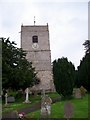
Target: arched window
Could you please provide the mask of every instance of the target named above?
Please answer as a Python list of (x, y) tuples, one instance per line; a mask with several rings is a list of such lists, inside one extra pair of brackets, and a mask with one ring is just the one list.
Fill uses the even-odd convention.
[(32, 36), (32, 42), (34, 43), (38, 43), (38, 36)]

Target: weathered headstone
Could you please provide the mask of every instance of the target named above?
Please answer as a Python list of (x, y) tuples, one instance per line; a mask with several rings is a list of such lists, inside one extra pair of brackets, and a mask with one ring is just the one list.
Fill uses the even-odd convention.
[(87, 91), (82, 85), (80, 88), (80, 89), (82, 97), (85, 96), (85, 95)]
[(10, 103), (15, 102), (15, 98), (13, 96), (9, 96), (8, 98), (7, 96), (7, 102)]
[(16, 119), (14, 118), (19, 119), (20, 118), (17, 111), (13, 111), (10, 116), (10, 120), (11, 118)]
[(81, 96), (81, 92), (79, 88), (75, 90), (75, 98), (81, 99), (79, 98), (83, 97)]
[(26, 99), (24, 103), (31, 103), (29, 100), (29, 92), (30, 92), (29, 88), (26, 88), (25, 92), (26, 94)]
[(68, 119), (66, 120), (68, 120), (73, 117), (73, 106), (71, 102), (67, 101), (64, 106), (64, 117)]
[(51, 113), (51, 107), (52, 99), (48, 96), (46, 94), (45, 98), (46, 100), (46, 104), (48, 115), (52, 114)]
[(46, 95), (45, 96), (45, 91), (43, 91), (43, 96), (41, 102), (41, 117), (43, 118), (48, 117), (51, 113), (51, 105), (52, 101), (51, 98)]
[(47, 113), (46, 109), (45, 96), (45, 89), (44, 91), (43, 89), (41, 94), (42, 94), (41, 98), (42, 96), (41, 105), (41, 117), (44, 117), (42, 118), (46, 117)]
[(6, 92), (5, 97), (5, 105), (7, 105), (7, 98), (8, 96)]

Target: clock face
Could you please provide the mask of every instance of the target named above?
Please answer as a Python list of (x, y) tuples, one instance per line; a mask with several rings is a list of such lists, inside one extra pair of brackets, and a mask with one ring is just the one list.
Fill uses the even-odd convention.
[(38, 49), (39, 45), (37, 43), (33, 43), (32, 48), (37, 49)]

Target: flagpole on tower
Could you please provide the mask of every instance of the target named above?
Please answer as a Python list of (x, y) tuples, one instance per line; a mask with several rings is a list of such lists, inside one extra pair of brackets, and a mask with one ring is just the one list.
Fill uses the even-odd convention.
[(35, 15), (34, 17), (34, 26), (36, 22), (35, 19)]

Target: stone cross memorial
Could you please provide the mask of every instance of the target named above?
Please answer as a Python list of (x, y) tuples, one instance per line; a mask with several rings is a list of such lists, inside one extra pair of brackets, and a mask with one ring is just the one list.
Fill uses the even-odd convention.
[(5, 97), (5, 105), (7, 105), (7, 98), (8, 96), (6, 92)]
[(24, 103), (31, 103), (29, 100), (29, 92), (30, 92), (29, 88), (26, 88), (25, 92), (26, 94), (26, 99)]
[(45, 90), (43, 88), (41, 95), (42, 93), (42, 97), (45, 97)]

